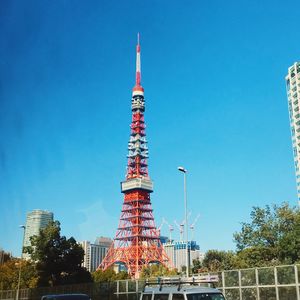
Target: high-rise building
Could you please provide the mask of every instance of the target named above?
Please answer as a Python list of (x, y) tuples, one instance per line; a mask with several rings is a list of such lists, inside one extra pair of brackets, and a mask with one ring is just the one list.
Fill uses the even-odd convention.
[[(39, 231), (47, 226), (49, 222), (53, 221), (53, 213), (48, 211), (36, 209), (31, 212), (27, 213), (26, 223), (25, 228), (23, 243), (23, 248), (27, 246), (31, 246), (30, 237), (34, 236), (39, 234)], [(26, 253), (22, 253), (22, 257), (26, 259), (30, 258), (30, 255)]]
[[(175, 267), (178, 271), (182, 271), (182, 267), (187, 265), (186, 264), (186, 247), (187, 243), (182, 241), (178, 242), (177, 242), (171, 241), (173, 242), (168, 242), (163, 244), (166, 253)], [(189, 262), (190, 266), (193, 265), (193, 261), (194, 259), (198, 259), (200, 260), (202, 256), (201, 254), (199, 245), (194, 241), (190, 241), (188, 242), (188, 246)]]
[(90, 272), (94, 272), (100, 264), (107, 253), (109, 249), (113, 242), (113, 240), (109, 238), (104, 237), (101, 237), (97, 238), (94, 244), (90, 243), (89, 241), (85, 241), (81, 242), (80, 243), (84, 250), (84, 260), (82, 265)]
[(10, 260), (10, 259), (12, 256), (12, 254), (4, 251), (4, 250), (0, 248), (0, 265), (4, 263), (9, 260)]
[(288, 68), (288, 73), (286, 77), (286, 84), (288, 100), (288, 105), (290, 121), (291, 132), (293, 149), (294, 161), (296, 176), (297, 191), (298, 203), (300, 206), (300, 62), (295, 62), (292, 66)]

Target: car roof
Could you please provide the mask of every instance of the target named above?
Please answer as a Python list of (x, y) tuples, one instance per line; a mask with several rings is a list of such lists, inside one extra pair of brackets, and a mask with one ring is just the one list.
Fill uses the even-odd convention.
[(153, 293), (157, 294), (174, 293), (183, 293), (187, 294), (202, 293), (221, 293), (218, 289), (214, 288), (197, 286), (181, 286), (179, 290), (177, 286), (163, 286), (162, 288), (158, 287), (145, 287), (144, 291), (142, 292), (145, 294)]
[(91, 298), (87, 295), (85, 294), (81, 294), (77, 293), (79, 294), (54, 294), (44, 295), (43, 294), (42, 299), (64, 299), (64, 298), (68, 299), (73, 298), (78, 298), (89, 299)]

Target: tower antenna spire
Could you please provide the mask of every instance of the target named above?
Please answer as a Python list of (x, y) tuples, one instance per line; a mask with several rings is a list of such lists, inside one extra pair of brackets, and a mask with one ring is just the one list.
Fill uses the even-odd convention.
[(137, 87), (141, 88), (141, 64), (140, 49), (141, 51), (140, 42), (140, 33), (138, 33), (137, 36), (136, 57), (136, 78), (135, 87), (133, 88), (137, 88)]

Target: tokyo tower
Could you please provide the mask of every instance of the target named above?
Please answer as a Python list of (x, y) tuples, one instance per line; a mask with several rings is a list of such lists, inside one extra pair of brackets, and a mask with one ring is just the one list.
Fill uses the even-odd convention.
[(119, 223), (115, 237), (114, 242), (99, 267), (99, 269), (105, 270), (118, 262), (125, 265), (131, 277), (138, 278), (143, 267), (153, 263), (159, 263), (165, 266), (170, 265), (169, 259), (162, 246), (159, 237), (159, 233), (155, 225), (150, 198), (150, 193), (153, 192), (153, 183), (148, 174), (148, 150), (146, 138), (144, 116), (145, 107), (144, 90), (141, 84), (141, 71), (140, 50), (139, 34), (136, 49), (136, 73), (135, 86), (133, 87), (131, 104), (132, 116), (130, 139), (128, 144), (127, 167), (126, 180), (121, 183), (121, 191), (124, 195), (124, 201), (122, 207)]

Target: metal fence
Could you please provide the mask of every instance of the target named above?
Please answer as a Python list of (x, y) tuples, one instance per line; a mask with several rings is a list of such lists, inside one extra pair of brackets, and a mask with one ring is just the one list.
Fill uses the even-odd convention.
[(216, 287), (221, 290), (225, 296), (227, 300), (300, 300), (300, 288), (299, 283), (300, 269), (300, 265), (288, 265), (284, 266), (257, 268), (223, 271), (215, 274), (219, 275), (220, 280)]
[[(220, 279), (216, 287), (221, 290), (228, 300), (300, 300), (300, 288), (299, 284), (300, 272), (300, 265), (289, 265), (283, 266), (232, 270), (215, 273), (210, 273), (210, 275), (218, 275)], [(19, 300), (40, 300), (42, 295), (50, 294), (73, 293), (83, 293), (87, 294), (94, 300), (137, 300), (145, 282), (144, 280), (124, 280), (120, 281), (82, 284), (30, 289), (21, 289), (19, 293)], [(0, 300), (12, 300), (16, 299), (16, 290), (9, 290), (7, 291), (0, 291)]]

